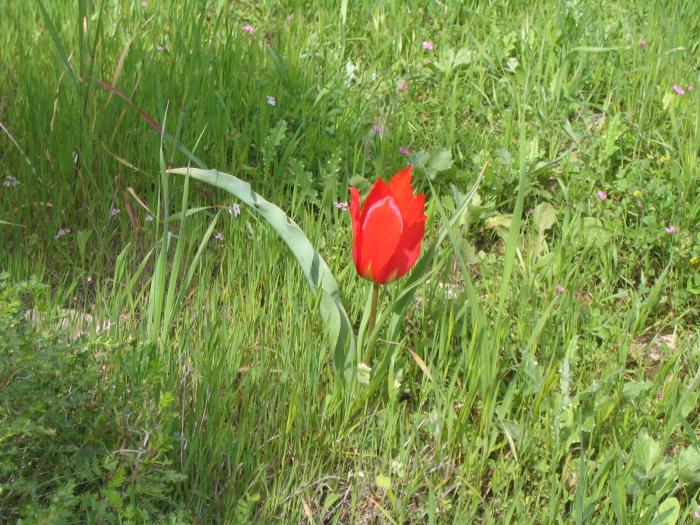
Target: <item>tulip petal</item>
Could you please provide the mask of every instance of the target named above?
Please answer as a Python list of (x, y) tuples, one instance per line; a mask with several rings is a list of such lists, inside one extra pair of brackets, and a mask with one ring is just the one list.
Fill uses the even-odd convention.
[(422, 242), (425, 232), (425, 223), (427, 219), (424, 213), (424, 195), (420, 194), (413, 201), (409, 210), (404, 217), (404, 229), (395, 254), (387, 264), (388, 267), (394, 268), (396, 272), (391, 278), (391, 280), (399, 278), (406, 274), (412, 268), (419, 256)]
[(363, 203), (360, 212), (360, 224), (364, 224), (368, 210), (378, 201), (383, 199), (391, 195), (391, 191), (382, 178), (378, 178), (373, 185)]
[(395, 200), (391, 196), (387, 196), (369, 205), (369, 196), (363, 210), (361, 241), (359, 248), (359, 265), (357, 269), (359, 274), (379, 284), (385, 283), (395, 273), (395, 269), (386, 265), (396, 254), (404, 229), (401, 212)]
[(413, 166), (410, 166), (398, 172), (393, 176), (388, 185), (392, 195), (396, 201), (404, 218), (414, 198), (413, 190), (411, 186), (412, 182), (412, 176)]
[(352, 186), (349, 191), (351, 195), (350, 204), (350, 212), (352, 225), (353, 239), (352, 248), (353, 258), (356, 268), (359, 268), (359, 248), (361, 244), (361, 234), (362, 232), (360, 219), (361, 211), (359, 191)]
[(405, 232), (401, 239), (397, 252), (388, 264), (396, 269), (396, 273), (392, 278), (399, 278), (406, 274), (413, 266), (419, 257), (422, 242), (425, 232), (425, 223), (421, 222), (415, 224)]

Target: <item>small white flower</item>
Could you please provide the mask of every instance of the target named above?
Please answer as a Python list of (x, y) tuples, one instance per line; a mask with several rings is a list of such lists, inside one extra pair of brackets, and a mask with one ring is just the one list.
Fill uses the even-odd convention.
[(336, 209), (343, 211), (346, 211), (349, 207), (349, 205), (347, 201), (336, 201), (334, 205)]
[(114, 218), (120, 214), (120, 209), (115, 206), (112, 204), (109, 210), (109, 212), (110, 218)]
[(3, 181), (2, 185), (5, 187), (15, 187), (19, 185), (20, 183), (18, 179), (10, 175), (7, 175)]
[(238, 204), (234, 204), (228, 208), (229, 213), (234, 217), (238, 217), (240, 215), (241, 211), (240, 207)]
[(266, 96), (267, 104), (273, 107), (277, 106), (276, 105), (276, 99), (274, 96), (270, 95)]
[(71, 230), (67, 228), (62, 228), (58, 230), (55, 236), (55, 240), (56, 238), (57, 240), (71, 233)]
[(224, 239), (223, 233), (219, 232), (214, 236), (214, 239), (217, 241), (223, 241)]
[(145, 221), (147, 222), (151, 222), (155, 220), (154, 216), (149, 214), (149, 215), (146, 216)]

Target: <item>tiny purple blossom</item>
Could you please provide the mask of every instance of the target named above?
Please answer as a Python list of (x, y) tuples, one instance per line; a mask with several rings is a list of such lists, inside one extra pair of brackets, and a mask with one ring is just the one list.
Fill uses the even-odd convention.
[(235, 217), (239, 216), (241, 212), (240, 205), (236, 204), (234, 204), (228, 208), (229, 213), (233, 216)]
[(675, 225), (671, 225), (664, 228), (664, 230), (669, 234), (674, 234), (678, 233), (678, 229)]
[(673, 90), (676, 94), (681, 95), (685, 94), (685, 89), (684, 89), (680, 86), (676, 84), (675, 83), (672, 87)]
[(277, 106), (276, 105), (276, 99), (274, 96), (270, 95), (269, 94), (266, 98), (267, 104), (273, 107)]
[(58, 230), (55, 236), (55, 240), (56, 238), (57, 240), (71, 233), (71, 230), (67, 228), (62, 228)]
[(566, 290), (565, 287), (560, 284), (556, 284), (555, 287), (555, 291), (556, 293), (561, 295), (561, 294), (565, 293)]
[(243, 28), (248, 34), (252, 34), (254, 31), (254, 27), (250, 24), (246, 24)]
[(648, 45), (648, 41), (645, 39), (643, 38), (639, 40), (639, 46), (643, 48), (647, 46)]
[(598, 191), (597, 194), (598, 199), (602, 201), (604, 201), (608, 199), (608, 196), (606, 192), (602, 191)]
[(335, 208), (341, 211), (345, 211), (348, 209), (349, 205), (347, 201), (336, 201), (334, 204)]
[(399, 149), (399, 153), (402, 155), (410, 155), (411, 153), (409, 149), (405, 147), (401, 146)]
[(422, 46), (424, 50), (433, 50), (433, 43), (430, 41), (423, 41)]
[(378, 124), (373, 124), (372, 127), (372, 131), (376, 134), (381, 135), (383, 131), (381, 126)]

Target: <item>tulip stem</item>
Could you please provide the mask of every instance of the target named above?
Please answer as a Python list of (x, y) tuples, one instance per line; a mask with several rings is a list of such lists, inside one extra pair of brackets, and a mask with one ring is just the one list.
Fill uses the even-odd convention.
[[(377, 283), (373, 283), (372, 288), (371, 306), (370, 313), (367, 328), (367, 332), (368, 341), (370, 340), (372, 332), (373, 332), (376, 324), (377, 308), (380, 287)], [(368, 348), (368, 350), (365, 356), (364, 362), (369, 366), (372, 358), (372, 348)]]

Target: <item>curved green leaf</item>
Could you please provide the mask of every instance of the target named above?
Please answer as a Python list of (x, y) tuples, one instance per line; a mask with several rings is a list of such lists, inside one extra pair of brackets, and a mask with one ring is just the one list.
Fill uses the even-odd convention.
[(278, 207), (267, 201), (252, 190), (250, 184), (232, 175), (214, 170), (206, 170), (194, 168), (178, 168), (167, 170), (171, 174), (188, 175), (193, 179), (201, 181), (229, 192), (258, 213), (280, 236), (287, 245), (296, 259), (305, 275), (313, 293), (321, 293), (319, 308), (331, 348), (334, 354), (334, 364), (337, 371), (343, 378), (350, 379), (354, 373), (354, 340), (350, 321), (341, 300), (339, 288), (334, 276), (319, 253), (315, 251), (311, 243), (299, 226)]

